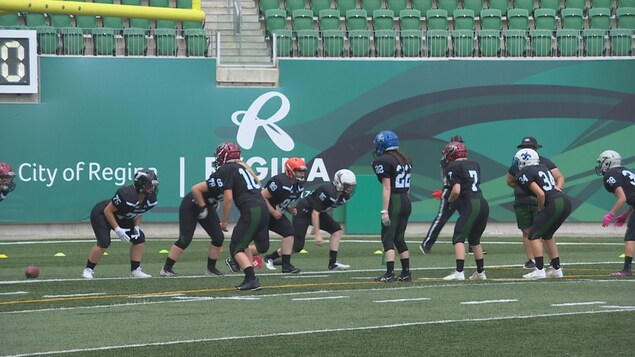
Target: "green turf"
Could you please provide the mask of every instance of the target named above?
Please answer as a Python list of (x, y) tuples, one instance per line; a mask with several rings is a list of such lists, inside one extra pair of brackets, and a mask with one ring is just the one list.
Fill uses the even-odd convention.
[[(115, 355), (121, 356), (276, 355), (466, 355), (573, 355), (578, 356), (627, 355), (632, 348), (630, 326), (635, 315), (635, 279), (613, 279), (608, 274), (621, 268), (623, 243), (620, 239), (568, 238), (559, 240), (565, 280), (522, 281), (524, 254), (518, 238), (483, 238), (488, 281), (482, 282), (445, 282), (440, 279), (454, 269), (454, 257), (448, 239), (443, 239), (425, 256), (419, 253), (416, 240), (410, 241), (413, 283), (374, 283), (371, 278), (384, 274), (381, 256), (372, 254), (381, 247), (376, 237), (346, 237), (341, 244), (339, 260), (351, 266), (351, 271), (334, 273), (327, 270), (328, 248), (307, 243), (308, 254), (293, 255), (293, 263), (302, 269), (302, 274), (290, 276), (262, 269), (256, 271), (264, 289), (259, 292), (237, 292), (231, 288), (242, 281), (242, 274), (231, 274), (221, 260), (217, 266), (227, 274), (223, 277), (203, 277), (209, 240), (196, 239), (174, 268), (181, 275), (176, 278), (157, 277), (166, 255), (158, 252), (171, 246), (172, 240), (148, 240), (142, 268), (156, 277), (140, 280), (126, 278), (129, 268), (128, 245), (115, 241), (95, 270), (97, 279), (89, 282), (80, 278), (92, 241), (37, 242), (33, 244), (0, 244), (0, 252), (10, 257), (0, 260), (0, 333), (3, 337), (0, 355), (47, 353), (58, 351), (88, 356)], [(28, 264), (37, 264), (41, 270), (41, 278), (25, 280), (23, 270)], [(466, 277), (474, 271), (473, 255), (467, 255)], [(53, 257), (58, 252), (64, 252), (66, 257)]]

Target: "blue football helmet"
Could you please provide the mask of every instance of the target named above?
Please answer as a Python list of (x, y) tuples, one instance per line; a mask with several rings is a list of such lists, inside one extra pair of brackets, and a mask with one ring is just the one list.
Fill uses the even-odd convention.
[(374, 153), (376, 157), (383, 155), (386, 151), (391, 149), (395, 149), (399, 147), (399, 140), (397, 136), (393, 131), (385, 130), (380, 132), (376, 135), (374, 139), (375, 149)]

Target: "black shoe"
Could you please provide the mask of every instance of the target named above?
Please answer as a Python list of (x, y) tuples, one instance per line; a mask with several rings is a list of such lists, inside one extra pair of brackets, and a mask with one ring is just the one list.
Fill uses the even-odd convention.
[(282, 269), (282, 273), (287, 274), (296, 274), (300, 273), (300, 269), (293, 266), (294, 265), (288, 264), (290, 265), (283, 266)]
[(408, 270), (408, 272), (403, 272), (397, 277), (397, 281), (410, 282), (411, 282), (412, 279), (411, 274)]
[(273, 259), (273, 265), (275, 266), (282, 265), (282, 261), (281, 257), (277, 257), (279, 258)]
[(528, 260), (524, 265), (523, 267), (526, 269), (534, 269), (535, 267), (535, 262), (532, 260)]
[(230, 257), (225, 260), (226, 265), (229, 267), (232, 272), (237, 273), (241, 271), (241, 270), (239, 266), (236, 262), (235, 260)]
[(431, 250), (431, 248), (427, 248), (424, 244), (425, 243), (421, 243), (420, 247), (419, 247), (421, 252), (424, 254), (430, 254)]
[(374, 281), (381, 282), (391, 282), (395, 281), (395, 277), (394, 273), (386, 273), (384, 275), (374, 279)]
[(236, 286), (235, 287), (236, 290), (243, 291), (256, 291), (261, 290), (260, 284), (258, 278), (253, 279), (255, 280), (244, 280), (240, 285)]
[(173, 270), (172, 268), (171, 268), (166, 267), (162, 268), (160, 272), (160, 276), (165, 276), (170, 277), (177, 276), (177, 275)]
[(208, 276), (223, 276), (224, 274), (220, 271), (214, 267), (211, 269), (207, 268), (205, 272), (205, 275)]

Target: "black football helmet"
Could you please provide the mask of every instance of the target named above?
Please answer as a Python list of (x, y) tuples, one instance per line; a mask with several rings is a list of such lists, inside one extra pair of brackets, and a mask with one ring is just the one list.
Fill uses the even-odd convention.
[(158, 188), (159, 182), (157, 176), (155, 172), (149, 169), (140, 169), (135, 173), (134, 180), (134, 186), (137, 191), (146, 195), (157, 194), (159, 190)]

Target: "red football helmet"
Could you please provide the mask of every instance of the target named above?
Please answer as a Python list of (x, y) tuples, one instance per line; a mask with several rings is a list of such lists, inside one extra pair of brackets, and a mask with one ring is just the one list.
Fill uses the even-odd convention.
[(442, 161), (447, 165), (453, 162), (458, 159), (466, 159), (468, 155), (468, 150), (464, 143), (460, 142), (449, 142), (445, 147), (443, 153)]
[(8, 192), (12, 191), (15, 187), (15, 183), (13, 181), (14, 176), (15, 178), (15, 174), (12, 168), (9, 164), (4, 162), (0, 162), (0, 191)]
[(222, 142), (217, 148), (215, 152), (216, 161), (215, 162), (215, 166), (218, 167), (230, 161), (240, 160), (241, 154), (241, 150), (239, 146), (233, 142)]
[(304, 182), (307, 168), (305, 162), (300, 158), (296, 157), (292, 157), (287, 160), (284, 167), (287, 176), (292, 179), (296, 180), (300, 182)]

